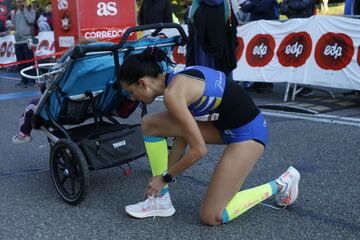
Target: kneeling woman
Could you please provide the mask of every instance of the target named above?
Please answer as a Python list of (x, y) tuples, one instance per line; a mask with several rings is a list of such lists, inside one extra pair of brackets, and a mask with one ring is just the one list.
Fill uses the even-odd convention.
[[(148, 104), (153, 102), (155, 98), (162, 95), (167, 111), (159, 113), (147, 114), (142, 121), (142, 126), (147, 152), (153, 175), (148, 184), (145, 191), (146, 201), (124, 207), (129, 215), (139, 218), (158, 216), (164, 217), (174, 215), (175, 211), (170, 198), (167, 185), (175, 180), (175, 178), (203, 157), (207, 152), (207, 144), (223, 144), (227, 145), (212, 176), (201, 206), (200, 216), (202, 223), (210, 225), (216, 225), (230, 221), (270, 196), (275, 195), (277, 203), (281, 206), (286, 206), (294, 202), (297, 196), (300, 174), (295, 168), (291, 167), (283, 174), (275, 180), (260, 186), (238, 192), (252, 168), (261, 156), (267, 143), (267, 134), (266, 123), (260, 111), (249, 96), (238, 84), (226, 78), (224, 73), (210, 68), (199, 66), (187, 67), (181, 72), (166, 74), (162, 66), (172, 64), (163, 51), (157, 48), (148, 48), (144, 52), (128, 56), (124, 61), (118, 73), (120, 85), (130, 93), (133, 100), (138, 100)], [(167, 145), (165, 137), (176, 137), (168, 158)]]

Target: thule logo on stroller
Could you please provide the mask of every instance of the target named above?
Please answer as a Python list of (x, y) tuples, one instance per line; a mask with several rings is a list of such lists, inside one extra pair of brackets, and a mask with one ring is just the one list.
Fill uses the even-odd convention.
[(114, 149), (121, 147), (121, 146), (125, 146), (126, 144), (126, 140), (123, 140), (112, 144)]

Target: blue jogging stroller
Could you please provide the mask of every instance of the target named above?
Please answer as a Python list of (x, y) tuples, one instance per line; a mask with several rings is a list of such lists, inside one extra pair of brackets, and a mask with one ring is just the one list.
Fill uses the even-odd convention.
[[(22, 69), (21, 74), (27, 77), (45, 82), (46, 88), (42, 95), (32, 120), (32, 128), (42, 130), (47, 136), (50, 147), (50, 169), (52, 180), (57, 191), (63, 200), (70, 204), (75, 205), (83, 201), (88, 191), (89, 183), (89, 170), (97, 170), (116, 166), (120, 166), (145, 155), (145, 149), (140, 124), (123, 124), (118, 117), (126, 118), (140, 105), (142, 109), (142, 115), (146, 114), (146, 105), (132, 102), (128, 99), (124, 90), (116, 84), (116, 72), (123, 59), (129, 54), (138, 53), (151, 46), (156, 46), (161, 48), (171, 55), (173, 47), (186, 44), (187, 36), (180, 25), (162, 23), (132, 27), (125, 32), (119, 44), (101, 42), (75, 46), (64, 54), (57, 63), (47, 63)], [(133, 41), (127, 40), (131, 35), (144, 30), (151, 31), (149, 35)], [(161, 33), (162, 29), (172, 28), (180, 34), (168, 38)], [(44, 73), (33, 77), (25, 73), (34, 68), (39, 72), (37, 68), (47, 69)]]

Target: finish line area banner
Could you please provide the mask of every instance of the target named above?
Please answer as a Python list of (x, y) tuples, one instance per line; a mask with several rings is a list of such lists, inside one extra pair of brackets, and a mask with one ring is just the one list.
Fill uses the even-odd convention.
[(238, 28), (238, 38), (239, 46), (237, 50), (238, 63), (236, 68), (233, 73), (233, 78), (240, 81), (279, 82), (285, 82), (346, 89), (360, 90), (360, 53), (359, 49), (360, 41), (360, 20), (346, 17), (328, 16), (314, 16), (309, 18), (289, 20), (285, 22), (275, 21), (268, 21), (262, 20), (248, 23)]
[[(304, 19), (294, 19), (283, 22), (262, 20), (251, 22), (238, 27), (238, 41), (239, 45), (236, 51), (237, 61), (237, 67), (233, 72), (233, 77), (235, 81), (264, 82), (283, 82), (355, 90), (360, 90), (360, 19), (334, 16), (315, 16)], [(0, 39), (0, 68), (7, 63), (16, 62), (14, 50), (14, 37), (10, 35)], [(54, 55), (54, 39), (54, 32), (44, 32), (39, 35), (39, 43), (36, 54), (38, 56)], [(173, 54), (174, 60), (178, 64), (177, 69), (181, 69), (185, 65), (186, 47), (174, 47)], [(163, 31), (167, 36), (171, 36), (179, 32), (170, 29)], [(187, 30), (186, 24), (182, 27)]]
[[(294, 19), (283, 22), (267, 20), (256, 21), (247, 23), (237, 28), (238, 46), (236, 54), (237, 60), (237, 67), (233, 72), (233, 79), (237, 81), (264, 82), (285, 82), (346, 89), (360, 90), (360, 19), (334, 16), (315, 16), (308, 18)], [(184, 64), (186, 51), (184, 47), (174, 48), (174, 58), (177, 63)], [(172, 31), (166, 35), (173, 35)]]
[[(12, 65), (16, 64), (15, 45), (15, 39), (14, 35), (8, 35), (0, 38), (0, 69), (2, 66)], [(48, 58), (52, 57), (55, 53), (54, 42), (54, 32), (50, 31), (48, 32), (41, 32), (35, 37), (39, 39), (39, 44), (37, 45), (35, 53), (37, 58), (38, 57), (43, 58)]]

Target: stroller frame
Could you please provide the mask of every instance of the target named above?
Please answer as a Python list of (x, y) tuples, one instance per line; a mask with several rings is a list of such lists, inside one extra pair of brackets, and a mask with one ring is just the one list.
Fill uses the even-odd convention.
[[(96, 115), (92, 116), (94, 123), (88, 124), (83, 124), (85, 120), (92, 118), (90, 117), (80, 121), (80, 125), (72, 128), (65, 128), (50, 109), (49, 102), (50, 96), (61, 90), (58, 85), (76, 61), (83, 59), (89, 56), (104, 56), (104, 54), (109, 54), (113, 56), (114, 62), (114, 68), (115, 80), (117, 77), (117, 71), (120, 65), (119, 54), (126, 52), (139, 51), (151, 46), (162, 47), (185, 45), (187, 41), (187, 37), (184, 31), (180, 25), (171, 23), (161, 23), (131, 27), (126, 30), (119, 44), (107, 45), (79, 45), (64, 54), (58, 63), (50, 63), (40, 64), (23, 69), (20, 73), (25, 77), (46, 82), (46, 88), (41, 97), (33, 116), (32, 125), (33, 129), (39, 129), (44, 132), (48, 139), (50, 147), (50, 169), (52, 180), (57, 191), (61, 198), (67, 203), (73, 205), (81, 203), (85, 198), (87, 194), (89, 186), (89, 170), (94, 170), (117, 166), (130, 162), (146, 154), (143, 142), (138, 140), (142, 137), (139, 124), (121, 124), (109, 111), (105, 114), (99, 114), (95, 108)], [(137, 146), (136, 151), (127, 152), (123, 159), (119, 160), (110, 164), (103, 163), (98, 166), (92, 158), (91, 150), (84, 146), (89, 137), (89, 127), (98, 134), (109, 135), (113, 132), (117, 132), (122, 138), (117, 138), (116, 143), (112, 143), (114, 147), (122, 145), (125, 141), (123, 136), (129, 136), (129, 140)], [(179, 36), (172, 37), (171, 41), (160, 43), (136, 46), (136, 42), (145, 38), (128, 42), (129, 35), (137, 32), (149, 30), (153, 31), (151, 35), (153, 37), (159, 36), (160, 31), (169, 28), (174, 28), (179, 32)], [(27, 74), (26, 72), (32, 69), (36, 69), (38, 74), (40, 68), (50, 68), (49, 71), (41, 75), (33, 76)], [(141, 102), (142, 110), (142, 116), (147, 113), (146, 105)], [(131, 174), (131, 169), (129, 165), (128, 171), (124, 171), (125, 176)], [(84, 97), (94, 99), (93, 93)], [(100, 99), (105, 98), (105, 89)], [(99, 144), (96, 140), (97, 151), (99, 152)], [(115, 96), (110, 96), (111, 100)], [(43, 118), (47, 115), (47, 119)]]

